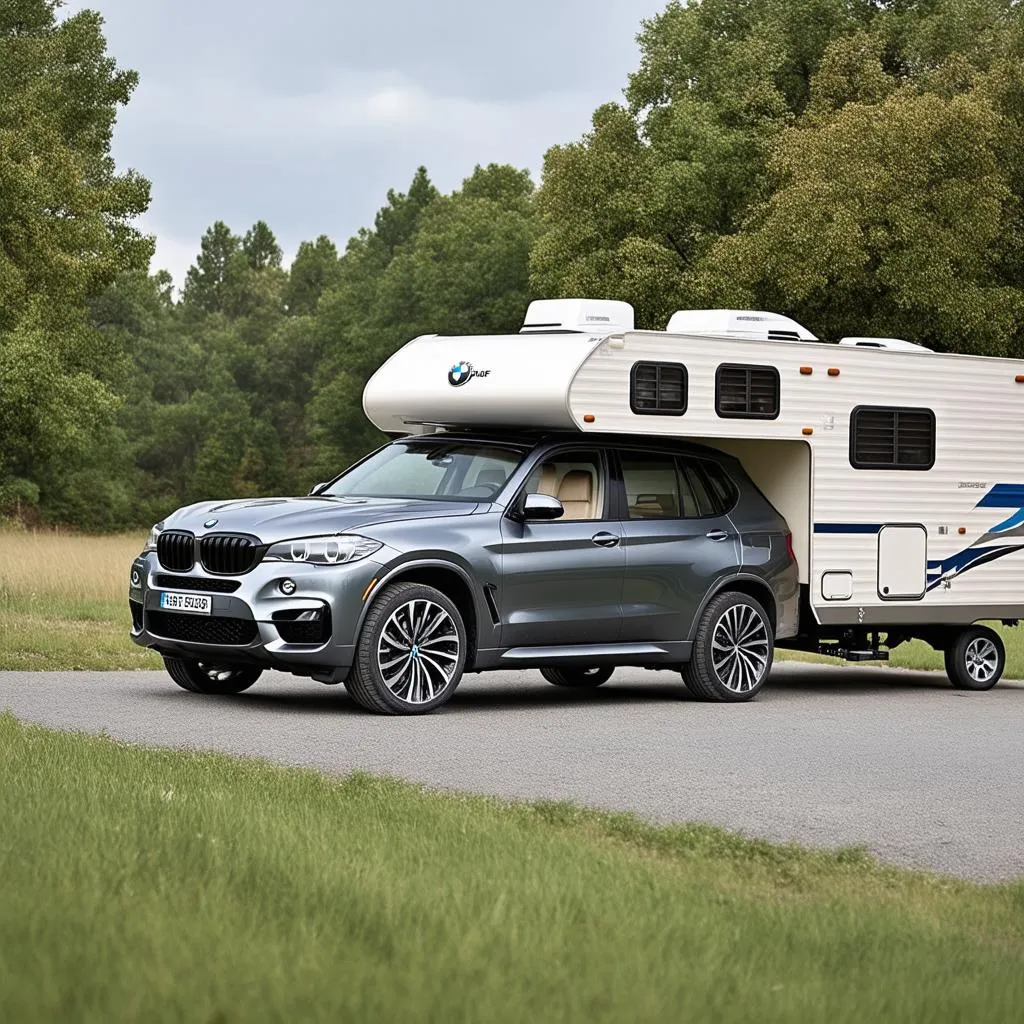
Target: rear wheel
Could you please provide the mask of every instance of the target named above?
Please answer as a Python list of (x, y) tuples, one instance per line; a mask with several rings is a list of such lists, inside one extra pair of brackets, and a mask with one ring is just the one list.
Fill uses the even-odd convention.
[(585, 689), (598, 687), (609, 680), (615, 670), (613, 666), (588, 666), (582, 667), (566, 666), (559, 668), (544, 668), (540, 670), (542, 675), (548, 682), (558, 686)]
[(261, 676), (262, 670), (257, 668), (219, 665), (211, 662), (164, 656), (164, 665), (172, 679), (183, 689), (196, 693), (225, 695), (240, 693), (252, 686)]
[(355, 661), (345, 684), (350, 695), (363, 708), (381, 714), (422, 714), (433, 710), (449, 700), (460, 682), (466, 660), (467, 640), (465, 627), (458, 609), (444, 593), (427, 585), (412, 583), (397, 583), (384, 588), (367, 615), (357, 643)]
[(986, 626), (975, 625), (960, 631), (945, 652), (945, 666), (947, 674), (954, 688), (978, 691), (990, 690), (999, 681), (1005, 666), (1005, 647), (998, 633)]
[(703, 613), (694, 639), (691, 660), (683, 666), (682, 673), (686, 686), (695, 697), (702, 700), (722, 702), (738, 702), (752, 699), (763, 686), (771, 669), (774, 650), (773, 631), (766, 612), (760, 603), (746, 594), (729, 592), (718, 595), (712, 600)]

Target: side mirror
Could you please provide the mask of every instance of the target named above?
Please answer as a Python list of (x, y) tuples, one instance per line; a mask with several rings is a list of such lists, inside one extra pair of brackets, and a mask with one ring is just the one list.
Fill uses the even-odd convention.
[(327, 482), (320, 482), (316, 484), (312, 487), (308, 493), (310, 497), (311, 496), (318, 494), (322, 488), (326, 487)]
[(526, 521), (545, 521), (559, 519), (564, 513), (564, 507), (558, 499), (549, 495), (538, 493), (528, 493), (525, 498), (522, 509), (522, 518)]

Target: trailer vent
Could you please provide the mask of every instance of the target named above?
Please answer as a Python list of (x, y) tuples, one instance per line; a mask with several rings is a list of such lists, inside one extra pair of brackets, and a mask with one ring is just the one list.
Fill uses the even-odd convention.
[(630, 405), (634, 414), (649, 415), (682, 415), (687, 409), (687, 373), (685, 365), (674, 363), (637, 362), (632, 366), (630, 382)]
[(931, 468), (935, 459), (935, 417), (931, 409), (921, 408), (861, 407), (854, 408), (851, 418), (850, 445), (850, 462), (855, 469), (910, 470), (926, 470)]
[(732, 364), (721, 364), (716, 371), (716, 412), (720, 418), (776, 419), (780, 410), (780, 380), (778, 370), (771, 366)]

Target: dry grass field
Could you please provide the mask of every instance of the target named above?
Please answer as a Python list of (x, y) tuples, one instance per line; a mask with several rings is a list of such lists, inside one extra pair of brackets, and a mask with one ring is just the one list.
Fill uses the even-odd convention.
[[(132, 644), (128, 638), (127, 580), (130, 563), (143, 546), (145, 532), (106, 536), (86, 536), (56, 532), (0, 531), (0, 670), (27, 669), (109, 669), (160, 668), (157, 656)], [(890, 665), (914, 669), (942, 669), (942, 656), (918, 640), (895, 650)], [(1006, 678), (1024, 679), (1024, 628), (1006, 629), (1000, 628), (1006, 642), (1008, 657)], [(838, 663), (834, 660), (780, 650), (778, 658)]]
[(157, 656), (132, 644), (128, 637), (130, 618), (127, 606), (127, 580), (130, 563), (144, 543), (145, 533), (91, 537), (54, 532), (0, 531), (0, 670), (29, 669), (51, 670), (66, 669), (159, 668)]

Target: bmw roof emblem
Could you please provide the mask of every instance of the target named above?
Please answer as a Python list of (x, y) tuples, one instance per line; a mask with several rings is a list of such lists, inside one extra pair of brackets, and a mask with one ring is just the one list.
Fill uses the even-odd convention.
[(205, 528), (211, 528), (217, 525), (219, 519), (214, 518), (206, 520), (203, 524)]

